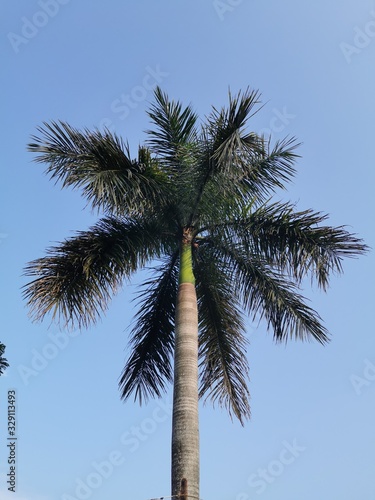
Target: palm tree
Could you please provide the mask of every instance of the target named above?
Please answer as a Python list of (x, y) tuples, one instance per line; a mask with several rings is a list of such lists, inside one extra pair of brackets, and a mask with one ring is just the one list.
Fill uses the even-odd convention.
[(49, 249), (46, 256), (28, 264), (25, 274), (34, 278), (24, 289), (33, 319), (42, 320), (47, 313), (67, 326), (88, 327), (107, 309), (112, 296), (131, 275), (151, 263), (155, 271), (140, 290), (140, 306), (130, 340), (131, 351), (119, 381), (122, 399), (126, 400), (131, 394), (141, 403), (151, 397), (160, 397), (173, 380), (172, 463), (172, 497), (186, 500), (199, 498), (199, 456), (198, 397), (209, 397), (242, 422), (250, 416), (244, 313), (265, 321), (278, 343), (291, 338), (303, 340), (312, 338), (323, 344), (330, 338), (318, 314), (306, 304), (299, 287), (305, 275), (310, 275), (320, 288), (326, 290), (331, 273), (342, 271), (342, 258), (362, 254), (367, 249), (362, 241), (342, 228), (325, 225), (326, 215), (310, 210), (296, 211), (292, 204), (270, 201), (276, 190), (282, 189), (295, 173), (297, 141), (288, 138), (272, 144), (270, 139), (244, 129), (259, 104), (259, 93), (249, 89), (229, 97), (229, 104), (221, 109), (214, 108), (201, 126), (191, 106), (184, 107), (157, 88), (148, 114), (152, 124), (145, 146), (139, 148), (137, 160), (131, 159), (128, 145), (108, 130), (80, 131), (63, 122), (44, 123), (28, 149), (38, 154), (37, 161), (47, 164), (46, 174), (66, 187), (79, 188), (91, 207), (104, 213), (97, 224)]
[(6, 358), (3, 357), (6, 347), (3, 343), (0, 342), (0, 376), (3, 374), (7, 367), (9, 367), (9, 364)]

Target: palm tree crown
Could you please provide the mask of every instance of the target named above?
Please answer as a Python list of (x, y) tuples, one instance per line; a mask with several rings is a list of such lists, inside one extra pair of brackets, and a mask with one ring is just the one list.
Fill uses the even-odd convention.
[(140, 402), (162, 394), (173, 379), (172, 466), (172, 496), (185, 500), (199, 497), (198, 394), (224, 407), (242, 422), (250, 415), (244, 315), (264, 320), (277, 341), (314, 339), (323, 344), (328, 341), (328, 334), (317, 312), (308, 306), (300, 292), (302, 281), (307, 274), (325, 291), (332, 273), (342, 272), (342, 259), (366, 252), (364, 242), (343, 228), (326, 226), (326, 215), (310, 210), (296, 211), (293, 205), (269, 200), (294, 176), (297, 144), (293, 138), (276, 142), (244, 129), (259, 103), (259, 94), (249, 89), (234, 96), (230, 94), (227, 107), (212, 110), (201, 126), (191, 106), (184, 107), (157, 88), (154, 102), (148, 113), (152, 124), (146, 145), (139, 148), (137, 160), (131, 159), (128, 145), (109, 131), (80, 131), (63, 122), (45, 123), (28, 148), (38, 154), (37, 161), (48, 164), (46, 173), (64, 186), (79, 188), (91, 207), (104, 213), (96, 225), (49, 249), (47, 255), (28, 264), (26, 274), (34, 279), (25, 286), (25, 296), (35, 319), (42, 320), (47, 313), (68, 325), (89, 326), (106, 310), (112, 296), (133, 273), (151, 263), (155, 271), (140, 291), (140, 306), (130, 340), (131, 351), (119, 381), (122, 398), (127, 399), (132, 393)]
[(148, 113), (153, 125), (146, 146), (139, 148), (138, 159), (131, 160), (128, 145), (109, 131), (79, 131), (63, 122), (46, 123), (28, 150), (39, 154), (37, 161), (48, 164), (46, 173), (63, 185), (79, 188), (92, 208), (102, 210), (104, 215), (96, 225), (49, 249), (47, 256), (30, 262), (25, 273), (36, 278), (25, 287), (25, 295), (35, 319), (41, 319), (50, 312), (55, 320), (86, 327), (98, 318), (127, 277), (151, 262), (156, 263), (154, 277), (144, 284), (137, 321), (131, 335), (131, 353), (120, 379), (122, 397), (126, 399), (133, 392), (140, 402), (151, 396), (160, 396), (172, 378), (171, 360), (174, 347), (175, 310), (179, 273), (181, 240), (191, 241), (193, 269), (198, 301), (199, 325), (200, 395), (212, 397), (242, 421), (250, 415), (247, 379), (246, 339), (244, 329), (243, 312), (254, 318), (264, 318), (276, 341), (312, 338), (323, 344), (329, 338), (318, 314), (305, 303), (299, 288), (302, 279), (309, 273), (322, 289), (326, 289), (332, 272), (342, 272), (342, 258), (362, 253), (366, 248), (362, 241), (342, 228), (325, 225), (326, 215), (310, 210), (296, 211), (290, 203), (267, 202), (276, 191), (295, 175), (296, 141), (288, 138), (272, 145), (269, 139), (244, 130), (259, 101), (259, 93), (249, 90), (230, 97), (228, 107), (220, 109), (214, 108), (201, 127), (197, 125), (198, 118), (190, 106), (184, 108), (157, 88), (154, 103)]

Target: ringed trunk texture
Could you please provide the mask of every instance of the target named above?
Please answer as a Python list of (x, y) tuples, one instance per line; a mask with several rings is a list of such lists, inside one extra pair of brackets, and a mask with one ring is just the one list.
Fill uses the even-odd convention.
[(198, 323), (197, 300), (194, 279), (189, 278), (184, 281), (184, 276), (191, 277), (191, 245), (186, 245), (186, 263), (185, 272), (190, 266), (190, 271), (185, 274), (182, 268), (177, 299), (176, 316), (173, 406), (172, 439), (172, 496), (181, 500), (199, 499), (199, 429), (198, 406)]

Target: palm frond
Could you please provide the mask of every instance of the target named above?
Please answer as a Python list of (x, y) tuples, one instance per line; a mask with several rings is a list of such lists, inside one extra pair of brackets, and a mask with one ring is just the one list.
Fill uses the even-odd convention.
[(198, 166), (200, 175), (196, 184), (196, 193), (191, 220), (198, 218), (200, 213), (205, 213), (214, 198), (229, 201), (233, 204), (247, 202), (254, 200), (264, 201), (279, 188), (285, 188), (285, 183), (291, 179), (295, 173), (294, 163), (298, 156), (295, 151), (298, 146), (294, 138), (287, 138), (272, 145), (270, 140), (251, 132), (244, 131), (244, 127), (250, 117), (258, 111), (253, 108), (259, 103), (259, 93), (249, 90), (234, 97), (229, 96), (229, 106), (218, 111), (214, 109), (203, 128)]
[(155, 162), (146, 164), (135, 160), (130, 159), (129, 147), (119, 137), (107, 130), (103, 133), (98, 130), (91, 131), (87, 130), (80, 131), (63, 122), (52, 122), (38, 128), (40, 136), (32, 136), (33, 142), (28, 145), (28, 150), (39, 154), (36, 158), (37, 162), (48, 164), (46, 173), (57, 182), (61, 182), (63, 187), (81, 188), (83, 196), (94, 209), (103, 210), (110, 214), (131, 216), (135, 214), (140, 214), (153, 203), (163, 204), (167, 196), (167, 187), (166, 178), (162, 176)]
[(219, 262), (214, 260), (209, 248), (198, 249), (198, 258), (195, 262), (194, 271), (197, 283), (197, 290), (199, 318), (200, 393), (200, 397), (205, 396), (228, 410), (230, 415), (234, 414), (243, 425), (244, 418), (250, 418), (249, 393), (247, 386), (248, 366), (246, 355), (246, 340), (244, 336), (244, 326), (237, 297), (227, 269), (221, 267)]
[[(209, 198), (215, 197), (227, 199), (231, 199), (239, 205), (251, 202), (264, 203), (278, 189), (285, 189), (285, 185), (295, 174), (294, 164), (298, 156), (295, 151), (299, 145), (294, 138), (287, 138), (272, 145), (270, 141), (260, 137), (255, 137), (252, 145), (244, 144), (239, 139), (238, 149), (232, 152), (232, 161), (227, 164), (226, 169), (217, 167), (212, 169), (213, 174), (208, 176), (201, 189), (200, 206), (206, 206)], [(209, 170), (205, 166), (203, 170)]]
[(253, 108), (260, 103), (260, 96), (259, 92), (248, 89), (244, 92), (234, 96), (229, 92), (229, 104), (227, 108), (223, 108), (219, 110), (213, 107), (211, 114), (207, 118), (206, 124), (204, 131), (206, 141), (211, 147), (211, 156), (214, 161), (210, 165), (216, 169), (228, 171), (236, 164), (240, 163), (240, 155), (245, 150), (257, 150), (260, 145), (258, 136), (253, 133), (243, 133), (244, 127), (249, 119), (253, 114)]
[(173, 167), (181, 164), (181, 159), (188, 157), (189, 149), (195, 141), (196, 133), (195, 127), (197, 119), (197, 115), (193, 111), (190, 105), (183, 109), (181, 103), (169, 100), (168, 96), (157, 86), (154, 94), (155, 102), (151, 107), (148, 114), (156, 128), (146, 131), (150, 137), (147, 144), (153, 152), (162, 159), (163, 163)]
[(123, 279), (142, 267), (150, 260), (161, 255), (165, 249), (166, 241), (161, 242), (160, 229), (155, 221), (119, 219), (112, 217), (102, 219), (88, 231), (78, 232), (76, 236), (66, 240), (58, 245), (48, 249), (47, 256), (30, 262), (25, 269), (25, 275), (37, 277), (24, 287), (24, 295), (30, 309), (31, 316), (36, 320), (42, 320), (48, 312), (52, 314), (52, 319), (58, 321), (62, 319), (68, 324), (86, 327), (95, 322), (106, 309), (112, 296), (121, 286)]
[(311, 277), (316, 279), (319, 286), (326, 290), (329, 284), (329, 279), (334, 272), (342, 273), (342, 258), (347, 257), (354, 257), (367, 251), (367, 247), (362, 240), (347, 231), (343, 226), (333, 227), (322, 225), (327, 219), (328, 215), (310, 210), (295, 212), (292, 205), (288, 203), (276, 203), (268, 205), (264, 205), (255, 210), (249, 215), (242, 215), (232, 223), (227, 223), (228, 237), (240, 243), (251, 252), (261, 256), (267, 261), (293, 277), (298, 283), (309, 273)]
[(245, 199), (264, 201), (278, 189), (286, 189), (285, 184), (293, 178), (296, 172), (294, 164), (299, 155), (295, 152), (299, 145), (294, 137), (287, 137), (272, 145), (271, 138), (266, 139), (262, 138), (263, 147), (246, 151), (242, 158), (243, 176), (241, 180), (241, 190), (245, 196)]
[(286, 341), (292, 339), (308, 340), (312, 338), (323, 344), (329, 340), (326, 328), (322, 325), (322, 321), (318, 313), (306, 304), (306, 299), (299, 293), (299, 289), (292, 280), (272, 268), (269, 263), (256, 254), (251, 257), (247, 249), (243, 249), (240, 245), (228, 245), (224, 242), (216, 242), (216, 258), (220, 259), (231, 269), (236, 289), (245, 308), (254, 320), (264, 318), (267, 324), (267, 328), (272, 330), (276, 341)]
[(173, 377), (172, 373), (171, 360), (174, 344), (175, 309), (178, 279), (178, 250), (157, 271), (154, 278), (144, 283), (140, 297), (141, 298), (139, 312), (136, 317), (136, 324), (131, 333), (131, 354), (126, 363), (119, 382), (122, 398), (126, 399), (134, 392), (134, 399), (138, 399), (140, 403), (152, 396), (160, 397), (165, 390), (166, 382), (171, 382)]
[(244, 93), (233, 96), (229, 92), (229, 106), (219, 110), (213, 107), (211, 114), (207, 117), (201, 132), (197, 168), (198, 175), (191, 218), (192, 222), (199, 212), (204, 212), (204, 208), (210, 205), (211, 199), (208, 203), (206, 199), (211, 197), (213, 192), (219, 197), (229, 193), (229, 197), (233, 197), (233, 193), (238, 194), (238, 181), (243, 177), (242, 166), (243, 151), (256, 150), (262, 146), (262, 141), (255, 133), (243, 133), (243, 128), (252, 114), (253, 107), (260, 102), (258, 92), (247, 89)]

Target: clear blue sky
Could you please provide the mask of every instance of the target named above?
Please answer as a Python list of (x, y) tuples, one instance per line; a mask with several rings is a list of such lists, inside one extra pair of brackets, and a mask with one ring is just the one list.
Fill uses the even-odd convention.
[[(125, 2), (121, 0), (2, 0), (0, 38), (2, 95), (0, 250), (1, 254), (1, 335), (11, 367), (0, 380), (0, 500), (143, 500), (170, 495), (170, 394), (143, 407), (120, 401), (117, 383), (127, 352), (127, 336), (133, 315), (135, 285), (127, 286), (115, 299), (107, 315), (95, 328), (66, 337), (55, 325), (30, 323), (20, 289), (26, 282), (21, 271), (28, 261), (42, 256), (48, 246), (90, 226), (97, 218), (86, 210), (78, 192), (64, 191), (48, 180), (25, 147), (41, 122), (62, 119), (77, 127), (108, 127), (127, 138), (135, 155), (148, 124), (145, 112), (156, 82), (173, 97), (192, 104), (201, 115), (226, 102), (228, 87), (235, 91), (248, 86), (260, 90), (265, 106), (250, 125), (256, 132), (268, 128), (275, 140), (294, 134), (302, 143), (296, 179), (282, 196), (301, 207), (328, 212), (332, 225), (346, 225), (374, 248), (375, 8), (374, 1), (340, 0), (305, 2), (294, 0), (153, 1)], [(243, 428), (222, 411), (203, 406), (201, 412), (201, 497), (205, 500), (374, 500), (375, 422), (374, 253), (360, 259), (344, 262), (345, 275), (333, 278), (327, 295), (308, 286), (305, 291), (332, 334), (332, 342), (324, 348), (314, 343), (275, 345), (263, 324), (248, 325), (252, 420)], [(9, 471), (6, 420), (8, 390), (17, 390), (17, 493), (7, 492), (6, 475)]]

